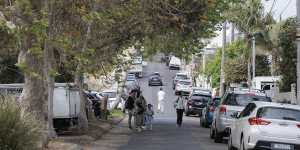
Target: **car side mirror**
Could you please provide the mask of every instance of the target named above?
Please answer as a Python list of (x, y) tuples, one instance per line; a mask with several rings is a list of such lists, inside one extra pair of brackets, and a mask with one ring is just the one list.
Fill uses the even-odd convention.
[(230, 116), (233, 118), (238, 119), (239, 117), (239, 112), (235, 112)]

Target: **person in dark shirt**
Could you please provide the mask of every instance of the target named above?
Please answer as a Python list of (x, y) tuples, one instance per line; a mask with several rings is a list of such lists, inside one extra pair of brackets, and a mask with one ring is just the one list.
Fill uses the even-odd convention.
[(125, 109), (127, 109), (128, 113), (128, 125), (130, 129), (132, 129), (132, 125), (131, 121), (132, 123), (132, 118), (134, 114), (135, 102), (135, 92), (131, 91), (133, 92), (130, 92), (129, 96), (126, 101), (125, 104)]

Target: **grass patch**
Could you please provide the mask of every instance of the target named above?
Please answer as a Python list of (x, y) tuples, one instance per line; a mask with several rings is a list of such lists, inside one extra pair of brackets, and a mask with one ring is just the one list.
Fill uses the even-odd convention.
[(124, 116), (124, 112), (123, 114), (122, 110), (118, 109), (114, 109), (110, 111), (109, 119), (110, 118), (116, 118), (123, 117)]

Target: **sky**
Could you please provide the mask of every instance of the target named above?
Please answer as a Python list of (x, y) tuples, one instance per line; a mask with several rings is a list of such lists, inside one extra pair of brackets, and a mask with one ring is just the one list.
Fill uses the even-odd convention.
[[(265, 12), (269, 12), (271, 9), (274, 2), (274, 6), (272, 10), (273, 16), (275, 20), (279, 21), (280, 19), (280, 13), (281, 15), (281, 19), (284, 20), (290, 17), (295, 17), (296, 15), (296, 0), (262, 0), (262, 2), (265, 8)], [(212, 39), (212, 42), (207, 46), (210, 47), (221, 47), (222, 45), (222, 33), (223, 32), (219, 31), (217, 32), (218, 36)], [(227, 36), (230, 41), (230, 26), (229, 28), (227, 31)], [(227, 25), (229, 26), (231, 25)]]
[(288, 17), (292, 17), (296, 16), (296, 0), (271, 0), (265, 1), (267, 0), (262, 0), (262, 1), (264, 5), (265, 9), (267, 12), (271, 10), (271, 9), (274, 2), (274, 6), (272, 10), (274, 18), (278, 21), (280, 20), (280, 13), (283, 21), (284, 20), (288, 18)]

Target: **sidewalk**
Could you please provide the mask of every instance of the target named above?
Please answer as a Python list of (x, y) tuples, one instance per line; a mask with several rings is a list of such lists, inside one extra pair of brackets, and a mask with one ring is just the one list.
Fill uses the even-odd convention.
[(82, 147), (83, 149), (84, 150), (118, 150), (120, 149), (122, 145), (126, 145), (128, 142), (130, 138), (130, 137), (134, 132), (128, 128), (127, 122), (128, 120), (126, 116), (119, 124), (114, 126), (109, 132), (110, 133), (105, 134), (102, 138), (95, 141)]
[(47, 150), (86, 150), (86, 145), (91, 145), (96, 141), (100, 139), (107, 133), (111, 131), (112, 129), (125, 120), (123, 116), (122, 118), (115, 118), (111, 120), (105, 121), (98, 121), (90, 123), (89, 124), (89, 129), (87, 133), (85, 134), (74, 134), (74, 132), (71, 134), (66, 133), (63, 135), (58, 136), (58, 137), (50, 142)]

